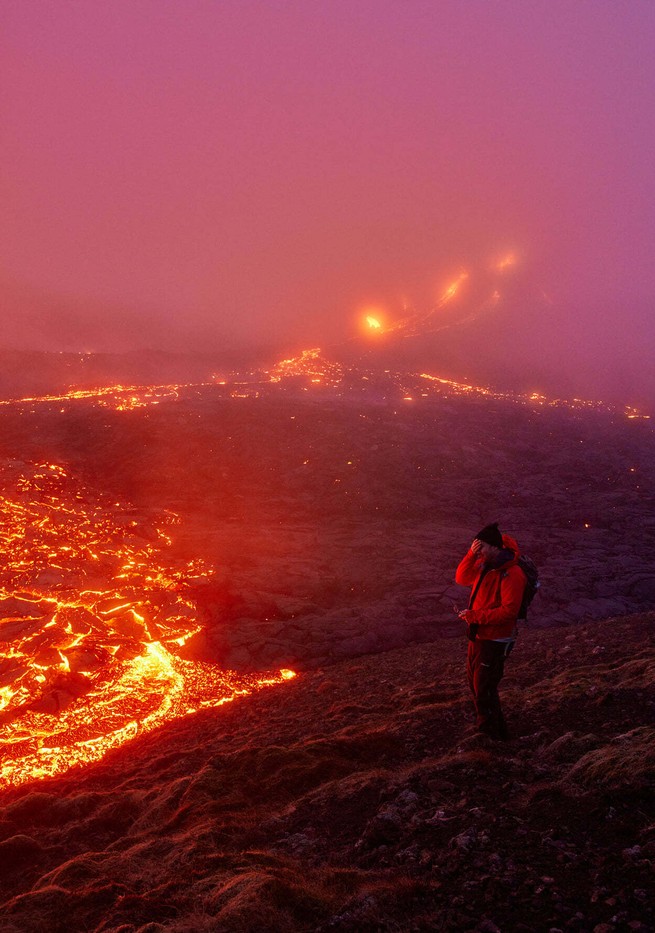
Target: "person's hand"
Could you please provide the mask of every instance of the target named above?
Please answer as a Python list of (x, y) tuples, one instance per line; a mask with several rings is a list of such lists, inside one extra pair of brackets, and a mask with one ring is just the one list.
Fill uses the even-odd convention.
[(482, 542), (476, 538), (472, 543), (470, 549), (475, 556), (479, 556), (482, 546)]
[(475, 614), (471, 609), (466, 609), (459, 612), (459, 618), (468, 624), (472, 623), (474, 620)]

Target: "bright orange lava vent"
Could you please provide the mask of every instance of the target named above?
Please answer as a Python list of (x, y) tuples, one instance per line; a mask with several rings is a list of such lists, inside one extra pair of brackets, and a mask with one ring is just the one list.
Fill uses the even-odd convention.
[[(11, 461), (0, 465), (0, 538), (4, 550), (0, 574), (0, 787), (62, 773), (73, 766), (98, 760), (106, 751), (173, 719), (209, 706), (216, 706), (294, 676), (293, 672), (281, 671), (268, 675), (244, 675), (176, 657), (176, 650), (200, 628), (193, 602), (185, 593), (185, 584), (210, 575), (212, 570), (198, 560), (182, 566), (166, 561), (166, 547), (170, 542), (164, 530), (144, 523), (123, 504), (103, 501), (55, 464), (28, 465)], [(178, 518), (169, 513), (166, 520), (173, 524)]]

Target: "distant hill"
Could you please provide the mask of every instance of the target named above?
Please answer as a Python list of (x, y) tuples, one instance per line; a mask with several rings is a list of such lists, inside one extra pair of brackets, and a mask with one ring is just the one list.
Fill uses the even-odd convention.
[(233, 368), (242, 363), (242, 357), (226, 355), (222, 357), (177, 354), (160, 351), (135, 351), (127, 353), (61, 353), (0, 349), (0, 397), (7, 398), (61, 392), (71, 388), (92, 388), (109, 385), (142, 385), (181, 382), (197, 382), (210, 381), (214, 373)]

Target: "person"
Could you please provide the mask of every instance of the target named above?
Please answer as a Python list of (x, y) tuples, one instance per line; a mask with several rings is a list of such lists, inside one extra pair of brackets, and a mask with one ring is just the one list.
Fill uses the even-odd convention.
[(503, 676), (505, 660), (512, 649), (516, 636), (518, 616), (526, 583), (525, 574), (518, 565), (519, 549), (515, 539), (501, 533), (497, 522), (486, 526), (478, 533), (457, 569), (455, 579), (458, 584), (470, 587), (472, 591), (468, 608), (458, 613), (467, 624), (468, 645), (467, 662), (467, 678), (475, 702), (477, 730), (495, 739), (507, 740), (509, 736), (498, 693), (498, 686)]

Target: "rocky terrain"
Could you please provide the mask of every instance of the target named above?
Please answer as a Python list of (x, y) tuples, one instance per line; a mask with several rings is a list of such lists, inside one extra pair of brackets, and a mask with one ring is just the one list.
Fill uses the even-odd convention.
[[(230, 704), (181, 717), (66, 775), (0, 792), (0, 930), (16, 933), (79, 929), (131, 933), (270, 930), (349, 931), (654, 931), (650, 893), (655, 855), (653, 637), (655, 574), (650, 558), (655, 542), (653, 433), (648, 421), (629, 420), (616, 411), (577, 411), (489, 398), (407, 398), (269, 391), (258, 397), (224, 397), (210, 391), (127, 411), (84, 400), (0, 407), (1, 454), (18, 474), (29, 461), (52, 463), (103, 495), (98, 521), (126, 522), (138, 555), (163, 546), (147, 530), (175, 512), (164, 562), (179, 578), (194, 559), (217, 569), (210, 579), (181, 578), (184, 593), (195, 605), (203, 628), (179, 647), (178, 656), (243, 673), (293, 667), (300, 676)], [(454, 567), (477, 529), (496, 519), (541, 568), (542, 587), (510, 660), (503, 692), (513, 739), (493, 746), (470, 732), (471, 706), (462, 677), (465, 643), (453, 606), (464, 606), (467, 592), (453, 583)]]
[(129, 411), (98, 408), (84, 401), (60, 405), (0, 409), (5, 454), (19, 450), (25, 459), (49, 457), (93, 485), (155, 517), (171, 509), (182, 519), (173, 533), (173, 553), (181, 559), (205, 558), (218, 571), (211, 585), (200, 585), (193, 594), (203, 614), (204, 630), (186, 646), (187, 654), (245, 670), (284, 666), (302, 669), (435, 638), (458, 630), (453, 604), (463, 606), (467, 595), (453, 584), (454, 568), (477, 529), (495, 519), (539, 565), (544, 587), (530, 615), (533, 626), (582, 621), (651, 608), (655, 603), (655, 569), (648, 556), (655, 548), (655, 438), (649, 421), (632, 421), (619, 414), (530, 407), (490, 399), (452, 398), (380, 402), (350, 398), (316, 399), (285, 394), (256, 398), (220, 398), (210, 395)]
[(264, 693), (180, 721), (112, 753), (92, 769), (2, 795), (0, 799), (1, 928), (8, 933), (85, 930), (155, 933), (159, 931), (423, 931), (427, 930), (516, 931), (650, 931), (655, 929), (652, 894), (655, 830), (654, 643), (652, 614), (524, 633), (509, 663), (503, 694), (514, 738), (506, 744), (489, 746), (468, 733), (471, 710), (462, 680), (463, 643), (459, 637), (339, 663)]

